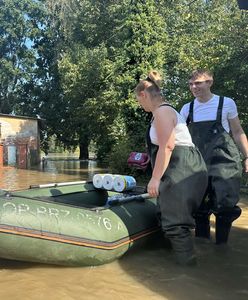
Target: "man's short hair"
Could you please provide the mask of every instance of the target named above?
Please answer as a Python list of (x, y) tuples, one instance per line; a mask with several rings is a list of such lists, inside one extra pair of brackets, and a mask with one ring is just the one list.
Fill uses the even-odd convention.
[(201, 76), (205, 76), (206, 77), (210, 79), (208, 80), (213, 80), (213, 73), (211, 71), (204, 69), (196, 69), (198, 70), (194, 70), (191, 74), (189, 78), (189, 80), (195, 80), (199, 77)]

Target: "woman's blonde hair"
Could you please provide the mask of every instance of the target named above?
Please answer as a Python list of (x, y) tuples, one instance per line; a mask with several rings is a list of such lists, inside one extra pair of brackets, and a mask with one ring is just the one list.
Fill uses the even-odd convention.
[(160, 87), (161, 87), (162, 79), (161, 75), (155, 70), (151, 70), (148, 74), (147, 78), (140, 81), (136, 87), (135, 90), (136, 94), (139, 94), (140, 92), (145, 90), (149, 92), (152, 96), (156, 96), (161, 94)]

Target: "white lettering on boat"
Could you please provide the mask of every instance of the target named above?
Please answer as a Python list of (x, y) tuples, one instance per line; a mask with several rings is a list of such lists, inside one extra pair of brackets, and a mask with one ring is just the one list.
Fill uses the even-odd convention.
[(41, 214), (48, 215), (52, 217), (57, 217), (57, 218), (61, 216), (66, 217), (70, 214), (70, 211), (65, 210), (61, 210), (54, 208), (48, 207), (48, 208), (41, 206), (39, 207), (37, 207), (36, 210), (37, 215)]
[(98, 220), (97, 225), (100, 226), (101, 226), (101, 221), (102, 217), (100, 216), (98, 216)]
[(19, 215), (20, 214), (21, 214), (25, 212), (29, 211), (29, 206), (25, 204), (19, 204), (18, 207), (18, 211), (17, 209)]
[(123, 229), (123, 225), (119, 222), (118, 221), (117, 230), (122, 230)]
[(16, 204), (9, 202), (7, 202), (3, 204), (3, 209), (6, 210), (11, 211), (9, 212), (14, 213), (21, 214), (30, 210), (30, 207), (26, 204), (20, 204), (16, 205)]
[(49, 206), (48, 210), (49, 216), (52, 216), (59, 217), (59, 210), (55, 208), (50, 208)]
[(3, 208), (5, 209), (9, 209), (10, 207), (10, 210), (12, 206), (13, 210), (12, 212), (16, 213), (16, 209), (17, 211), (16, 206), (16, 205), (12, 203), (8, 202), (7, 202), (3, 204)]
[(46, 214), (47, 210), (45, 207), (41, 206), (39, 207), (37, 207), (36, 211), (37, 215), (42, 214)]
[(70, 211), (68, 210), (60, 210), (60, 212), (65, 216), (63, 217), (67, 217), (70, 213)]
[(83, 226), (92, 225), (90, 224), (96, 225), (100, 227), (103, 225), (107, 230), (111, 230), (112, 228), (111, 220), (108, 218), (102, 218), (101, 216), (97, 215), (89, 214), (86, 212), (78, 212), (77, 217), (82, 225)]
[(18, 214), (20, 215), (29, 212), (35, 215), (47, 215), (50, 217), (57, 217), (55, 218), (62, 217), (66, 217), (70, 215), (70, 211), (69, 210), (59, 209), (50, 207), (38, 206), (35, 209), (34, 207), (35, 211), (31, 210), (34, 208), (24, 203), (16, 204), (9, 202), (5, 202), (3, 205), (3, 207), (4, 211), (8, 211), (10, 213)]
[(109, 218), (103, 218), (103, 223), (105, 227), (107, 230), (111, 230), (112, 228), (111, 222)]
[[(3, 205), (3, 212), (8, 213), (22, 215), (29, 213), (35, 216), (47, 216), (52, 218), (67, 217), (70, 215), (73, 217), (70, 210), (58, 209), (53, 207), (39, 206), (30, 206), (24, 203), (17, 204), (10, 202), (5, 202)], [(81, 226), (95, 225), (99, 227), (103, 227), (109, 231), (116, 227), (115, 231), (116, 230), (123, 230), (123, 225), (119, 222), (113, 226), (111, 219), (101, 216), (97, 214), (89, 213), (82, 210), (76, 214), (76, 218), (80, 221)]]

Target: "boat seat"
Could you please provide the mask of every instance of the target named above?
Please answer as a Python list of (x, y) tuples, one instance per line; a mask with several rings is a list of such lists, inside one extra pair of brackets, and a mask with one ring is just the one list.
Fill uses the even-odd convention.
[(92, 191), (83, 192), (79, 192), (64, 194), (58, 194), (51, 196), (37, 196), (33, 197), (42, 201), (48, 201), (52, 203), (61, 203), (69, 205), (81, 207), (92, 208), (96, 207), (103, 206), (107, 203), (108, 195), (107, 191), (103, 190), (90, 190)]

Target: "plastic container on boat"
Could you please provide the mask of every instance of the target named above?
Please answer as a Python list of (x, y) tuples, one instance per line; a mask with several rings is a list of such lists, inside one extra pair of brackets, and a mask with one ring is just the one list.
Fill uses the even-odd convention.
[(109, 174), (105, 174), (103, 178), (103, 188), (107, 190), (112, 190), (113, 188), (114, 179), (116, 175)]
[(117, 175), (114, 177), (113, 184), (113, 189), (118, 192), (122, 192), (124, 191), (133, 189), (136, 185), (136, 181), (134, 177), (130, 176), (121, 175)]
[(105, 174), (95, 174), (93, 177), (93, 184), (95, 188), (99, 189), (103, 188), (103, 179)]

